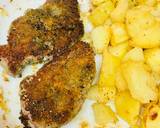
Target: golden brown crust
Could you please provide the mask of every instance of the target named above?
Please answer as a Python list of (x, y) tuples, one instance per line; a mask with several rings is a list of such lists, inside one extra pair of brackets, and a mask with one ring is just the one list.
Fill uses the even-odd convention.
[(60, 57), (55, 58), (50, 62), (42, 67), (36, 75), (28, 77), (21, 82), (20, 91), (21, 102), (22, 110), (22, 122), (26, 125), (30, 123), (37, 127), (41, 126), (42, 127), (52, 126), (52, 128), (58, 127), (66, 123), (72, 119), (78, 112), (84, 102), (85, 96), (90, 86), (95, 75), (95, 66), (94, 55), (93, 51), (88, 44), (81, 42), (77, 43)]
[(20, 73), (24, 65), (28, 63), (34, 63), (42, 61), (46, 56), (54, 55), (58, 54), (62, 51), (67, 48), (75, 42), (78, 41), (83, 34), (83, 25), (80, 19), (78, 7), (78, 4), (76, 0), (48, 0), (43, 6), (37, 9), (32, 9), (27, 11), (25, 15), (19, 18), (14, 21), (13, 22), (11, 26), (8, 38), (8, 45), (0, 47), (0, 58), (4, 58), (7, 61), (9, 69), (10, 70), (12, 74), (16, 75)]

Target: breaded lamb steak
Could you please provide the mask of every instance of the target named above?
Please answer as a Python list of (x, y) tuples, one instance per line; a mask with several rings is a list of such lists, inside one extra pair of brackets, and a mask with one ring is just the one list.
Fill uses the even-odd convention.
[(25, 127), (26, 128), (56, 128), (61, 126), (65, 124), (73, 118), (79, 111), (85, 99), (88, 90), (92, 83), (93, 79), (95, 75), (95, 66), (94, 53), (92, 49), (89, 45), (83, 42), (78, 42), (71, 48), (61, 56), (53, 59), (53, 60), (42, 67), (35, 75), (27, 77), (21, 82), (20, 87), (20, 95), (21, 107), (22, 109), (20, 118)]
[(8, 45), (0, 46), (0, 54), (1, 62), (5, 62), (5, 63), (12, 74), (15, 75), (19, 74), (25, 65), (29, 63), (37, 63), (45, 60), (51, 56), (55, 56), (59, 54), (67, 48), (74, 44), (74, 42), (77, 42), (83, 34), (83, 25), (80, 19), (77, 0), (47, 0), (45, 4), (41, 7), (37, 9), (31, 9), (26, 12), (25, 15), (15, 20), (11, 25), (8, 38)]

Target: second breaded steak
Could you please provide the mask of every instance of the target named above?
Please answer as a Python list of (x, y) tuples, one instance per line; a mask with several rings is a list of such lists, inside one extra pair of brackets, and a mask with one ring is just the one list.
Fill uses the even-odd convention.
[(36, 75), (30, 76), (23, 80), (20, 85), (20, 94), (21, 106), (22, 110), (20, 120), (21, 118), (23, 125), (24, 123), (25, 128), (57, 128), (71, 120), (79, 111), (85, 99), (86, 94), (88, 90), (91, 85), (95, 75), (95, 66), (94, 53), (92, 49), (89, 45), (83, 42), (78, 42), (64, 54), (60, 57), (56, 58), (44, 66), (38, 71)]

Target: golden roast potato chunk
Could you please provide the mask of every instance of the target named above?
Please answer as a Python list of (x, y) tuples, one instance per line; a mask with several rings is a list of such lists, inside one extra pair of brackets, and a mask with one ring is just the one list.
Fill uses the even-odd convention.
[(156, 83), (149, 70), (147, 66), (141, 62), (131, 61), (127, 61), (122, 64), (122, 72), (124, 77), (126, 81), (130, 92), (133, 98), (137, 99), (138, 100), (142, 103), (149, 103), (151, 101), (156, 101), (158, 97), (158, 92), (156, 85)]
[(132, 49), (127, 53), (126, 53), (122, 60), (122, 61), (126, 61), (130, 60), (135, 61), (139, 61), (144, 62), (144, 56), (143, 49), (142, 48), (138, 48), (136, 47)]
[(115, 104), (116, 110), (119, 116), (129, 123), (131, 125), (135, 125), (138, 119), (138, 116), (140, 111), (140, 107), (141, 105), (139, 101), (135, 99), (134, 100), (128, 91), (125, 91), (117, 93), (115, 100)]
[(154, 49), (149, 49), (144, 51), (145, 59), (147, 64), (151, 67), (152, 71), (159, 73), (160, 73), (160, 48), (152, 48)]
[(139, 7), (135, 7), (127, 11), (126, 18), (126, 22), (127, 30), (132, 40), (131, 45), (135, 47), (146, 48), (151, 48), (160, 46), (160, 22), (157, 21), (155, 17), (151, 14), (151, 11), (149, 7), (143, 6), (137, 6)]
[(93, 46), (97, 54), (98, 53), (103, 53), (104, 48), (107, 48), (108, 45), (110, 40), (110, 28), (105, 26), (99, 26), (95, 28), (94, 28), (92, 32), (91, 33), (91, 38), (93, 42)]
[(96, 123), (102, 126), (104, 126), (108, 124), (109, 123), (115, 123), (117, 120), (117, 118), (115, 114), (110, 107), (105, 105), (105, 104), (100, 103), (96, 103), (92, 105), (94, 114), (95, 115), (95, 119)]
[(98, 26), (104, 24), (107, 19), (109, 16), (111, 12), (114, 8), (114, 6), (111, 0), (107, 0), (107, 1), (101, 4), (97, 7), (94, 9), (93, 10), (90, 15), (89, 18), (89, 19), (94, 26)]

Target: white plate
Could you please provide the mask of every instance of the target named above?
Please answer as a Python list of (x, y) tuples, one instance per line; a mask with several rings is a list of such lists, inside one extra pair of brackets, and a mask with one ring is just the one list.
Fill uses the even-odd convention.
[[(4, 93), (4, 99), (6, 100), (9, 111), (8, 113), (3, 112), (5, 111), (0, 110), (0, 128), (4, 128), (8, 126), (10, 128), (23, 128), (23, 126), (18, 118), (19, 118), (20, 106), (20, 102), (18, 93), (19, 91), (19, 85), (20, 81), (28, 75), (34, 74), (42, 65), (38, 64), (40, 65), (32, 66), (27, 66), (24, 71), (22, 77), (23, 78), (15, 78), (11, 76), (10, 76), (6, 73), (5, 72), (1, 66), (0, 69), (0, 89), (1, 87)], [(26, 10), (30, 8), (36, 8), (43, 4), (46, 0), (14, 0), (10, 2), (12, 0), (0, 0), (0, 45), (7, 44), (7, 36), (9, 28), (10, 25), (13, 20), (22, 15), (23, 15)], [(65, 128), (81, 128), (82, 124), (88, 124), (88, 128), (94, 128), (96, 125), (94, 119), (92, 110), (91, 106), (93, 102), (93, 101), (86, 100), (81, 110), (77, 116), (70, 122), (64, 126), (62, 127)], [(85, 12), (89, 10), (90, 0), (79, 0), (80, 4), (81, 11)], [(112, 125), (109, 127), (114, 128), (128, 128), (127, 124), (122, 121), (120, 121), (116, 125)], [(97, 75), (100, 68), (101, 58), (101, 57), (102, 56), (98, 55), (94, 58), (96, 58), (97, 68)], [(4, 76), (8, 78), (10, 80), (8, 81), (4, 81)], [(89, 28), (85, 28), (86, 32)]]

